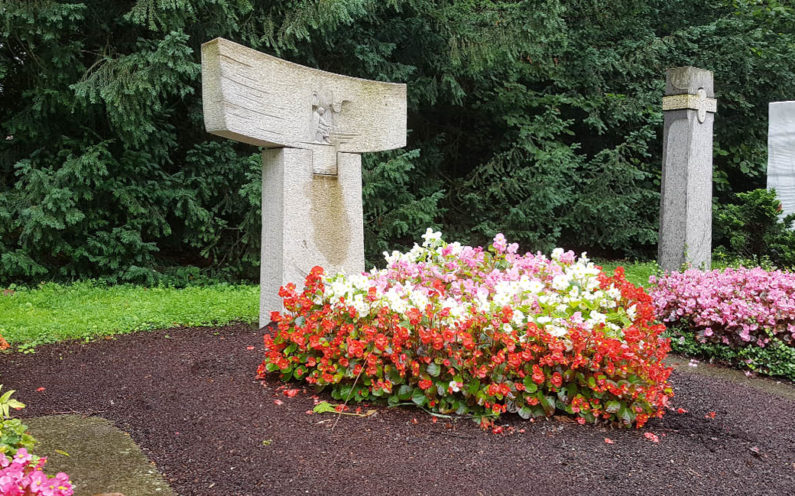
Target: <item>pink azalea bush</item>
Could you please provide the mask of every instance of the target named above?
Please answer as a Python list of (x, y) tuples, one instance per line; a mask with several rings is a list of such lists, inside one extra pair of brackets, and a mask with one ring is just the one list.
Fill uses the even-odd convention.
[(677, 327), (689, 327), (695, 334), (696, 340), (702, 343), (718, 343), (735, 347), (755, 346), (764, 348), (773, 342), (795, 347), (795, 273), (776, 271), (767, 271), (757, 268), (730, 268), (705, 272), (693, 269), (682, 272), (674, 272), (659, 278), (653, 278), (649, 281), (655, 286), (650, 291), (659, 319)]
[(19, 448), (13, 457), (8, 457), (0, 453), (0, 495), (5, 496), (70, 496), (74, 494), (68, 475), (60, 473), (53, 477), (48, 477), (43, 471), (43, 466), (46, 462), (46, 458), (38, 458), (29, 454), (25, 448)]

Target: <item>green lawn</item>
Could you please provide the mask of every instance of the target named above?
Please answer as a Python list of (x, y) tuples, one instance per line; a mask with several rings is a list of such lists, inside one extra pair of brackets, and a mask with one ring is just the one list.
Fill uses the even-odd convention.
[(618, 261), (599, 261), (595, 260), (594, 264), (602, 266), (604, 272), (611, 276), (616, 267), (620, 266), (624, 267), (626, 279), (637, 286), (649, 287), (649, 277), (656, 274), (659, 266), (654, 262), (640, 262)]
[(222, 325), (235, 321), (255, 322), (258, 318), (259, 287), (255, 285), (215, 285), (180, 289), (168, 288), (145, 288), (127, 285), (121, 286), (103, 286), (83, 282), (68, 286), (44, 284), (34, 289), (21, 289), (0, 291), (0, 333), (10, 344), (27, 348), (43, 343), (74, 339), (91, 339), (101, 336), (125, 333), (140, 330), (162, 329), (177, 326)]
[[(12, 345), (26, 349), (45, 343), (76, 339), (88, 340), (103, 336), (143, 330), (161, 329), (180, 326), (221, 325), (236, 321), (254, 322), (258, 320), (259, 287), (255, 285), (229, 285), (221, 284), (180, 289), (168, 288), (144, 288), (130, 285), (114, 286), (97, 285), (88, 281), (67, 286), (50, 283), (31, 289), (0, 290), (0, 334)], [(619, 265), (624, 266), (627, 279), (634, 284), (647, 286), (649, 276), (655, 273), (657, 265), (652, 262), (641, 263), (596, 261), (610, 274)]]

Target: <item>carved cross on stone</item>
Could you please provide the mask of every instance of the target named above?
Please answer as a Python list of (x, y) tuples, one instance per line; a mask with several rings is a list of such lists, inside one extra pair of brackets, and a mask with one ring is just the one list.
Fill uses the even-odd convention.
[(713, 75), (710, 71), (693, 67), (680, 67), (667, 69), (665, 95), (663, 99), (664, 122), (658, 262), (665, 271), (680, 270), (686, 263), (696, 268), (709, 269), (711, 263), (712, 177), (713, 126), (717, 104), (714, 95)]
[(311, 267), (319, 264), (329, 273), (341, 271), (354, 274), (364, 270), (363, 220), (361, 193), (361, 154), (404, 147), (406, 140), (406, 86), (339, 75), (310, 68), (279, 59), (218, 37), (202, 45), (202, 95), (205, 126), (208, 132), (231, 139), (267, 148), (263, 153), (261, 286), (260, 326), (270, 322), (270, 312), (283, 308), (277, 292), (280, 286), (292, 281), (300, 288)]
[(713, 98), (708, 98), (706, 90), (702, 87), (697, 90), (696, 94), (684, 94), (665, 96), (663, 98), (663, 111), (679, 110), (688, 109), (697, 111), (697, 121), (702, 124), (705, 122), (707, 112), (713, 113), (717, 113), (717, 100)]

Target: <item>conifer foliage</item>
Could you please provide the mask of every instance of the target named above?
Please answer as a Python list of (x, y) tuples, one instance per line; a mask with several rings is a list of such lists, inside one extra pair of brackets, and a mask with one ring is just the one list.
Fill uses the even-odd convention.
[(197, 266), (226, 277), (256, 277), (259, 254), (260, 159), (256, 149), (211, 136), (204, 131), (201, 110), (200, 43), (221, 36), (301, 64), (349, 75), (409, 84), (409, 141), (406, 149), (367, 157), (363, 166), (367, 257), (377, 261), (381, 250), (404, 248), (431, 224), (470, 244), (482, 244), (500, 230), (530, 250), (561, 246), (621, 254), (646, 254), (656, 241), (661, 127), (660, 99), (665, 67), (693, 64), (714, 71), (721, 113), (716, 124), (716, 189), (719, 197), (764, 184), (766, 101), (793, 97), (786, 90), (795, 87), (795, 59), (790, 54), (795, 37), (795, 11), (788, 2), (743, 0), (694, 3), (681, 0), (530, 0), (526, 1), (364, 0), (257, 1), (249, 0), (173, 0), (99, 1), (8, 0), (0, 4), (0, 283), (97, 278), (151, 283), (187, 272), (179, 267)]

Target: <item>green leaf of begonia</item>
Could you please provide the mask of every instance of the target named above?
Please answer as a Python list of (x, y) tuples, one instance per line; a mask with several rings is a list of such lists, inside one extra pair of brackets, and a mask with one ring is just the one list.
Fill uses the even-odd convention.
[(531, 376), (526, 376), (523, 381), (523, 385), (524, 385), (527, 392), (530, 393), (534, 393), (538, 390), (536, 383), (532, 380)]
[(618, 415), (622, 422), (627, 425), (631, 425), (635, 418), (635, 415), (629, 408), (623, 407), (619, 411)]
[(428, 364), (427, 369), (428, 374), (434, 377), (438, 377), (440, 373), (441, 369), (439, 365), (435, 363), (431, 362), (433, 363)]
[(402, 400), (406, 400), (410, 399), (414, 390), (415, 389), (408, 385), (401, 385), (397, 393), (399, 399)]
[(555, 398), (551, 396), (548, 396), (541, 394), (540, 401), (541, 406), (543, 407), (544, 411), (548, 416), (553, 414), (555, 410), (556, 406)]
[(417, 388), (413, 391), (411, 399), (416, 405), (420, 406), (424, 406), (428, 400), (424, 393), (421, 389)]

